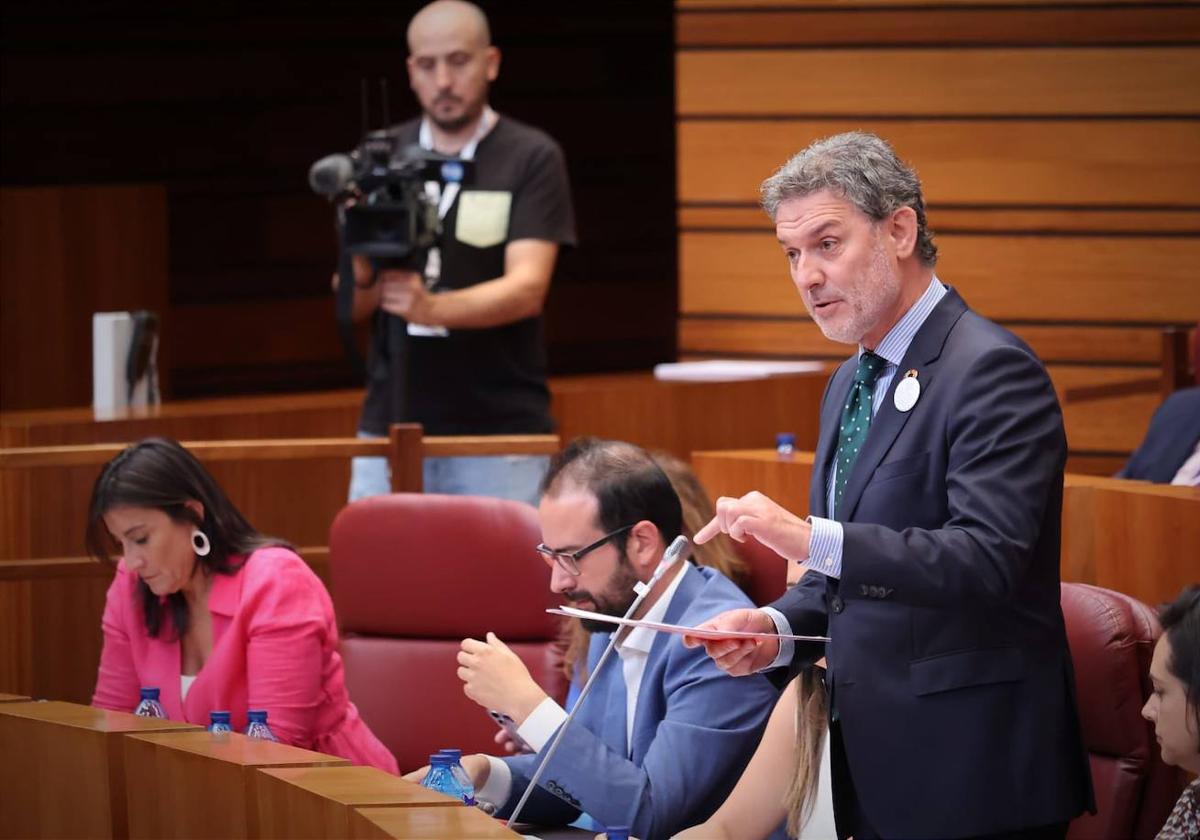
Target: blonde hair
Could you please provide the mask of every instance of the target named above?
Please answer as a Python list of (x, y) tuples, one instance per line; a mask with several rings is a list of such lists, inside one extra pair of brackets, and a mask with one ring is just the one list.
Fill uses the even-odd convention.
[(789, 837), (798, 837), (810, 817), (817, 800), (817, 787), (821, 777), (821, 757), (825, 750), (825, 732), (828, 725), (828, 716), (825, 692), (824, 670), (809, 664), (794, 681), (796, 688), (796, 767), (783, 801), (787, 809), (787, 832)]
[[(682, 509), (682, 531), (689, 539), (715, 515), (715, 510), (707, 492), (689, 465), (669, 453), (655, 451), (649, 453), (653, 461), (663, 470), (679, 498)], [(691, 556), (698, 565), (711, 566), (741, 586), (747, 575), (746, 565), (737, 555), (728, 536), (722, 534), (702, 545), (693, 545)], [(590, 641), (590, 633), (584, 629), (576, 618), (564, 622), (562, 640), (563, 647), (562, 668), (568, 679), (583, 681), (586, 677), (586, 654)]]

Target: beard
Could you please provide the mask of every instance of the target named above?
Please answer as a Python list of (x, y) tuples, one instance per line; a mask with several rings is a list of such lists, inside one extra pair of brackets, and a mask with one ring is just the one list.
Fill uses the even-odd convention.
[[(589, 601), (594, 605), (594, 612), (615, 617), (623, 617), (636, 597), (633, 587), (638, 580), (631, 564), (623, 558), (606, 585), (604, 592), (594, 594), (585, 590), (577, 589), (562, 595), (567, 600), (575, 603)], [(611, 633), (615, 628), (613, 624), (589, 619), (580, 619), (582, 626), (588, 631), (594, 633)]]
[(901, 279), (899, 274), (889, 263), (881, 236), (877, 237), (873, 247), (869, 265), (860, 280), (843, 291), (843, 302), (850, 310), (849, 316), (843, 321), (824, 320), (806, 303), (810, 315), (827, 338), (841, 343), (856, 344), (878, 323), (899, 298), (901, 290)]
[[(460, 131), (479, 118), (483, 111), (484, 99), (480, 98), (476, 101), (468, 102), (457, 97), (445, 96), (435, 99), (433, 106), (426, 114), (431, 121), (440, 129), (445, 132), (452, 133)], [(462, 103), (462, 108), (457, 115), (448, 117), (439, 117), (437, 113), (438, 105), (443, 102)]]

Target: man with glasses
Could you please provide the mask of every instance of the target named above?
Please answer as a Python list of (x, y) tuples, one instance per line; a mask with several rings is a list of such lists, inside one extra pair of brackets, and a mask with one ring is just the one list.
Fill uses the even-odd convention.
[[(707, 818), (726, 797), (756, 746), (778, 692), (764, 676), (735, 680), (722, 673), (700, 649), (685, 649), (679, 637), (636, 628), (617, 640), (617, 661), (609, 659), (522, 812), (521, 820), (541, 825), (562, 825), (586, 812), (604, 825), (629, 825), (638, 838), (664, 837)], [(554, 458), (542, 483), (539, 513), (543, 543), (536, 548), (551, 569), (551, 589), (579, 608), (622, 617), (635, 598), (634, 583), (649, 581), (666, 548), (682, 529), (681, 504), (667, 476), (645, 451), (631, 444), (587, 438), (574, 441)], [(549, 743), (567, 713), (534, 682), (519, 658), (492, 633), (484, 641), (465, 639), (458, 660), (466, 694), (484, 707), (505, 713), (517, 723), (520, 736), (539, 752)], [(750, 600), (728, 579), (712, 568), (679, 562), (648, 593), (635, 618), (693, 625), (723, 610), (750, 606)], [(525, 790), (541, 755), (521, 755), (502, 759), (478, 755), (462, 759), (475, 782), (479, 798), (497, 805), (499, 816), (507, 816)], [(593, 633), (587, 660), (589, 674), (609, 640), (613, 625), (595, 620), (583, 623)]]

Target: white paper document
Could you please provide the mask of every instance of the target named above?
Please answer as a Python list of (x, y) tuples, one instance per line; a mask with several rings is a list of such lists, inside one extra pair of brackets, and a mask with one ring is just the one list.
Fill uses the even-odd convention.
[(780, 375), (823, 371), (827, 367), (827, 362), (811, 361), (713, 359), (709, 360), (657, 364), (654, 368), (655, 379), (665, 381), (706, 382), (754, 380)]
[(702, 630), (692, 627), (611, 616), (567, 606), (547, 609), (549, 613), (633, 627), (644, 627), (659, 631), (709, 640), (734, 639), (759, 639), (784, 638), (803, 641), (827, 642), (830, 638), (822, 636), (810, 636), (742, 631), (726, 631)]

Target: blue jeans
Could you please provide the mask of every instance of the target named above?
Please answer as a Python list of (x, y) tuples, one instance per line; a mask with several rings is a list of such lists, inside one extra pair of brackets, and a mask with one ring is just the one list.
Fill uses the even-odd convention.
[[(502, 456), (426, 458), (423, 463), (423, 490), (428, 493), (491, 496), (537, 504), (539, 484), (549, 465), (549, 456), (525, 455)], [(349, 501), (369, 496), (391, 493), (390, 470), (386, 459), (378, 457), (353, 457)], [(373, 437), (360, 431), (359, 437)]]

